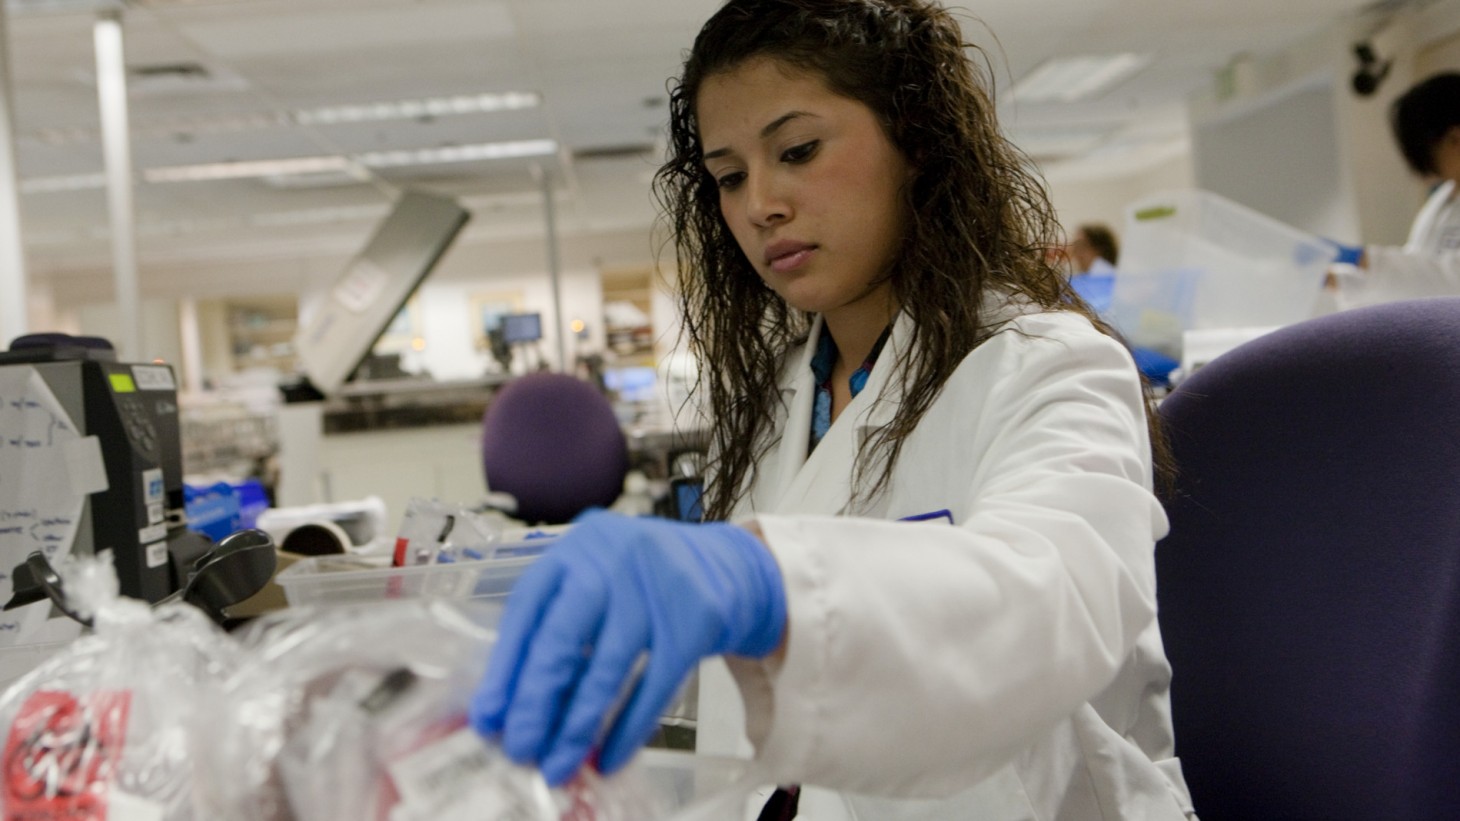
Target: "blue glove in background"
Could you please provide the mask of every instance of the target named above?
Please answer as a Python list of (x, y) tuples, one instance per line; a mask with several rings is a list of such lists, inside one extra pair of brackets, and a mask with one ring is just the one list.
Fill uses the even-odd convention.
[[(506, 755), (521, 764), (538, 764), (549, 784), (558, 785), (570, 779), (602, 739), (597, 765), (606, 774), (621, 768), (652, 735), (676, 691), (703, 657), (726, 653), (759, 658), (778, 648), (785, 630), (786, 606), (782, 576), (771, 552), (749, 531), (730, 524), (685, 524), (659, 519), (596, 512), (585, 515), (527, 570), (511, 591), (488, 668), (471, 705), (471, 723), (482, 735), (499, 740)], [(648, 652), (641, 678), (634, 679), (639, 657)], [(617, 710), (627, 688), (627, 701)]]
[(1357, 266), (1364, 257), (1364, 246), (1354, 246), (1346, 245), (1323, 237), (1323, 241), (1334, 247), (1336, 255), (1333, 261), (1336, 264), (1348, 264)]

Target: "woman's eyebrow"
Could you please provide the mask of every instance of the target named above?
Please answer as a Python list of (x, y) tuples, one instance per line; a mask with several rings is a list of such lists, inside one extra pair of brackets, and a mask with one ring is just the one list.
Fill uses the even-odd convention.
[[(778, 117), (762, 128), (758, 136), (763, 140), (774, 134), (777, 130), (790, 121), (803, 117), (815, 117), (816, 115), (803, 111), (798, 110), (789, 112)], [(726, 147), (717, 149), (706, 153), (702, 159), (709, 160), (730, 154), (730, 149)]]

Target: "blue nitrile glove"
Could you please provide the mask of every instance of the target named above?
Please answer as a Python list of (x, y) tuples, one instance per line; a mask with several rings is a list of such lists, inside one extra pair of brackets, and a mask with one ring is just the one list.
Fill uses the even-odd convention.
[[(565, 783), (597, 748), (599, 769), (608, 774), (621, 767), (648, 741), (678, 688), (703, 657), (726, 653), (752, 657), (766, 656), (780, 645), (786, 622), (786, 602), (781, 573), (770, 551), (749, 531), (730, 524), (685, 524), (659, 519), (596, 512), (585, 515), (533, 564), (512, 589), (500, 627), (497, 644), (471, 706), (471, 724), (486, 737), (499, 739), (506, 755), (521, 764), (537, 763), (550, 785)], [(641, 678), (635, 678), (638, 659), (648, 651)]]

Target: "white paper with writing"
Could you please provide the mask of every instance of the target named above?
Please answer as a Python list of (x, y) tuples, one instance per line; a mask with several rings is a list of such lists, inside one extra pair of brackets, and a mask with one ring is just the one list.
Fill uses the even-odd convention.
[[(72, 476), (82, 437), (35, 368), (13, 366), (0, 369), (0, 589), (8, 599), (12, 591), (11, 573), (32, 551), (41, 550), (54, 562), (68, 553), (72, 545), (86, 497), (81, 488), (89, 484)], [(27, 643), (46, 621), (50, 608), (39, 604), (0, 613), (0, 647)]]
[(471, 728), (463, 728), (386, 766), (402, 801), (391, 810), (390, 821), (475, 821), (479, 819), (556, 818), (559, 814), (545, 783), (530, 770), (512, 765), (501, 753), (490, 751), (484, 741)]

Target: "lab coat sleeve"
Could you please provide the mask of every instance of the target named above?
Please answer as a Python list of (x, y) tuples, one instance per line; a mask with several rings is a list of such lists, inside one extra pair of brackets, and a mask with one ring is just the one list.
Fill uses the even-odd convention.
[(1353, 296), (1365, 298), (1370, 302), (1448, 295), (1460, 295), (1460, 250), (1427, 251), (1404, 248), (1374, 246), (1366, 249), (1367, 270), (1344, 284)]
[(1448, 182), (1435, 189), (1415, 220), (1408, 240), (1403, 247), (1370, 246), (1366, 248), (1366, 270), (1339, 279), (1339, 307), (1347, 308), (1396, 300), (1460, 294), (1460, 202), (1456, 201), (1456, 184)]
[(775, 661), (729, 660), (747, 706), (747, 731), (769, 777), (885, 796), (946, 796), (971, 786), (1001, 767), (1110, 685), (1155, 615), (1153, 541), (1165, 533), (1166, 518), (1150, 489), (1149, 445), (1139, 384), (1126, 350), (1080, 321), (999, 333), (969, 356), (944, 390), (957, 392), (942, 418), (966, 405), (969, 432), (925, 438), (923, 452), (904, 451), (899, 467), (939, 481), (939, 460), (968, 460), (969, 487), (949, 489), (959, 526), (838, 517), (762, 515), (755, 520), (784, 572), (790, 625), (784, 657)]

